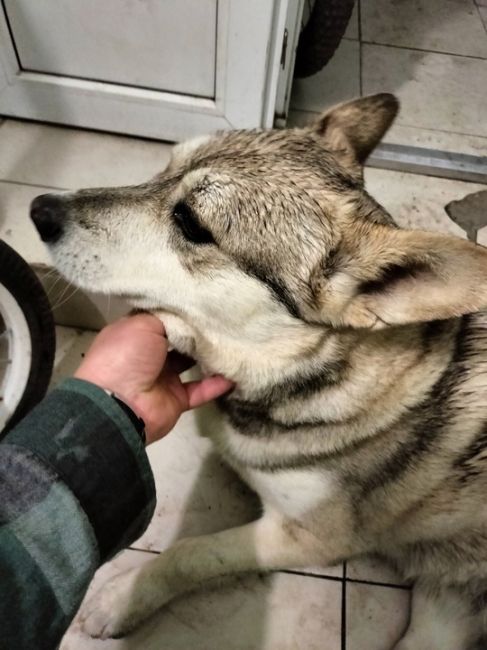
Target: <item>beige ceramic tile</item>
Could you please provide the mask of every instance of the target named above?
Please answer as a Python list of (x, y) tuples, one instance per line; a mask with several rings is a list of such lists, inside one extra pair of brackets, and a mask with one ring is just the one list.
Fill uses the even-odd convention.
[(357, 41), (343, 40), (330, 62), (319, 72), (308, 78), (294, 80), (290, 105), (293, 110), (315, 111), (320, 112), (325, 108), (343, 100), (352, 98), (360, 94), (360, 62), (359, 45)]
[(399, 125), (454, 132), (478, 136), (487, 137), (487, 113), (485, 109), (487, 102), (487, 60), (477, 59), (374, 45), (363, 45), (363, 92), (366, 94), (386, 91), (395, 93), (401, 101), (401, 111), (397, 121)]
[(58, 326), (56, 329), (56, 353), (53, 373), (51, 379), (51, 387), (55, 386), (61, 381), (66, 378), (71, 377), (81, 362), (85, 353), (90, 345), (95, 335), (93, 332)]
[(355, 2), (350, 20), (344, 35), (344, 38), (348, 39), (357, 40), (359, 39), (359, 27), (358, 8), (359, 0), (355, 0)]
[(0, 180), (10, 180), (50, 187), (71, 189), (83, 187), (134, 184), (145, 181), (164, 168), (168, 161), (171, 147), (167, 144), (95, 132), (17, 121), (9, 119), (0, 128)]
[[(392, 143), (436, 149), (444, 151), (474, 155), (479, 156), (485, 156), (487, 151), (487, 138), (422, 128), (403, 126), (396, 123), (391, 128), (385, 136), (383, 141)], [(401, 110), (401, 119), (407, 119), (407, 116)]]
[(487, 35), (487, 0), (484, 1), (486, 2), (484, 6), (479, 6), (478, 9), (479, 12)]
[[(463, 231), (451, 221), (444, 210), (444, 206), (451, 201), (460, 199), (470, 193), (485, 189), (484, 185), (378, 169), (366, 168), (365, 173), (366, 187), (370, 194), (389, 211), (396, 222), (402, 227), (446, 232), (464, 237)], [(483, 243), (487, 240), (487, 228), (481, 231), (479, 240)]]
[(348, 561), (346, 565), (346, 574), (348, 579), (374, 582), (391, 585), (403, 585), (404, 581), (389, 565), (377, 558), (370, 556)]
[[(187, 595), (168, 605), (137, 631), (123, 640), (95, 641), (82, 633), (76, 620), (61, 643), (61, 650), (187, 650), (334, 650), (340, 650), (341, 584), (334, 581), (277, 573), (269, 576), (246, 576), (215, 590)], [(127, 551), (99, 571), (91, 588), (97, 588), (111, 575), (153, 559), (153, 554)]]
[(288, 128), (295, 127), (304, 127), (308, 126), (318, 119), (320, 113), (316, 112), (307, 111), (301, 110), (294, 110), (290, 109), (288, 116), (287, 126)]
[(473, 0), (410, 0), (392, 3), (388, 0), (361, 0), (362, 41), (440, 52), (487, 58), (487, 38)]
[(346, 650), (391, 650), (396, 642), (403, 634), (408, 623), (410, 594), (409, 590), (348, 583), (346, 594), (346, 611), (347, 615), (346, 640)]
[(308, 567), (305, 569), (290, 569), (289, 571), (293, 574), (295, 573), (305, 575), (322, 576), (320, 577), (342, 578), (344, 573), (344, 568), (342, 563), (337, 565), (327, 567), (315, 566)]

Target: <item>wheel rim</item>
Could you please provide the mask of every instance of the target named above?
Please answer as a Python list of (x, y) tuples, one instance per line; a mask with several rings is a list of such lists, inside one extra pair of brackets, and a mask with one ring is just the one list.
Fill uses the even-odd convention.
[(31, 367), (32, 347), (28, 324), (22, 311), (14, 297), (4, 286), (0, 284), (0, 430), (4, 428), (10, 418), (14, 413), (21, 400), (27, 386)]

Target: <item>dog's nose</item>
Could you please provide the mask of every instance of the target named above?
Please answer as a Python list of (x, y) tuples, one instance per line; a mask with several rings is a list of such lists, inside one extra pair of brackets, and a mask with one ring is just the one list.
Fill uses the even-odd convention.
[(63, 223), (65, 216), (65, 204), (61, 198), (53, 194), (44, 194), (35, 198), (31, 204), (30, 211), (30, 215), (40, 235), (43, 242), (54, 243), (60, 238), (63, 233)]

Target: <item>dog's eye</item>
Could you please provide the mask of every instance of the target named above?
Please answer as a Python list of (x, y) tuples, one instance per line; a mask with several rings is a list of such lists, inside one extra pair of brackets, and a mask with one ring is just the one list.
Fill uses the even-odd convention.
[(211, 232), (207, 229), (203, 227), (189, 206), (183, 202), (178, 202), (175, 207), (173, 213), (173, 219), (183, 235), (187, 240), (195, 244), (211, 244), (215, 242)]

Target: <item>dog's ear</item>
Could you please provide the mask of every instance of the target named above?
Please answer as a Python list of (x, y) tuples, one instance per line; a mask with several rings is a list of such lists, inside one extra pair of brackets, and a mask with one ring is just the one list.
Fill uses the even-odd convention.
[(350, 161), (362, 165), (366, 159), (382, 138), (394, 119), (399, 109), (398, 101), (393, 94), (383, 93), (369, 96), (335, 106), (321, 116), (312, 128), (322, 137), (324, 146), (338, 154), (350, 159)]
[(379, 329), (391, 326), (450, 318), (487, 308), (487, 249), (450, 235), (418, 231), (403, 231), (388, 226), (361, 223), (354, 228), (336, 250), (331, 253), (312, 277), (311, 288), (322, 321), (338, 327)]

